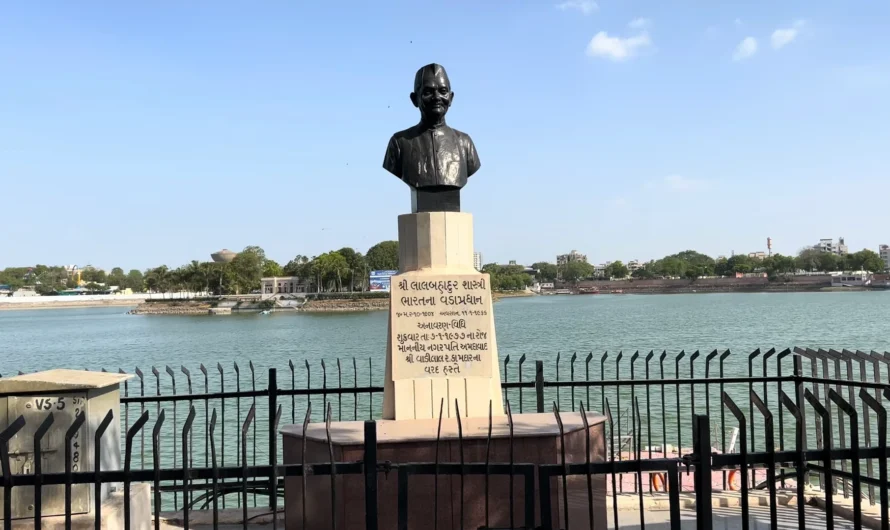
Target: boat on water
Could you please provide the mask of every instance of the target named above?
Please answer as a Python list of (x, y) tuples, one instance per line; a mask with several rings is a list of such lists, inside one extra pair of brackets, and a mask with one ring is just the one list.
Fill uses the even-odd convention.
[(271, 310), (264, 310), (259, 313), (262, 315), (266, 315), (271, 314)]
[(611, 290), (611, 294), (624, 294), (624, 290), (621, 289)]
[(598, 288), (594, 287), (591, 287), (587, 288), (583, 287), (578, 289), (577, 294), (582, 295), (590, 295), (599, 294), (600, 292)]

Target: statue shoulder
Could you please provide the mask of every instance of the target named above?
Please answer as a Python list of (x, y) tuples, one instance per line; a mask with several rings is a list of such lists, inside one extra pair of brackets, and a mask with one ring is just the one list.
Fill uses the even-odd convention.
[(410, 140), (416, 137), (420, 134), (420, 128), (416, 125), (407, 129), (394, 133), (391, 138), (390, 142), (397, 142), (400, 140)]

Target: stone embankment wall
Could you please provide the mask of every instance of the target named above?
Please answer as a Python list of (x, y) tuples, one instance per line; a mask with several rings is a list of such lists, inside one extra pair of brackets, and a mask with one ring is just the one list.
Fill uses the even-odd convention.
[(129, 314), (158, 315), (197, 315), (208, 314), (212, 305), (207, 302), (171, 301), (165, 303), (161, 302), (145, 303), (141, 304), (136, 308), (129, 312)]
[(800, 291), (815, 291), (831, 286), (831, 277), (826, 274), (816, 276), (798, 276), (780, 277), (772, 281), (763, 277), (731, 278), (700, 278), (695, 280), (683, 279), (626, 280), (616, 281), (583, 281), (579, 283), (579, 288), (597, 288), (601, 292), (606, 292), (614, 290), (622, 290), (626, 293), (649, 293), (653, 294), (674, 293), (709, 292), (777, 292)]
[(372, 299), (336, 300), (312, 300), (306, 303), (299, 311), (304, 312), (351, 312), (358, 311), (387, 310), (389, 307), (389, 298), (370, 298)]

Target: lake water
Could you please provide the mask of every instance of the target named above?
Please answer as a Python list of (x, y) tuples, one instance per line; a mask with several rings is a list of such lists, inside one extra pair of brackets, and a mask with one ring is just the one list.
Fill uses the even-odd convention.
[[(133, 372), (138, 366), (145, 375), (145, 394), (155, 394), (157, 384), (166, 395), (176, 380), (178, 394), (188, 390), (182, 365), (191, 370), (195, 392), (203, 392), (202, 363), (209, 369), (209, 391), (219, 390), (223, 379), (226, 390), (266, 388), (268, 368), (277, 368), (280, 388), (322, 386), (322, 359), (327, 367), (327, 386), (360, 384), (382, 385), (387, 312), (210, 316), (126, 316), (127, 307), (0, 312), (0, 374), (7, 376), (23, 371), (66, 368)], [(733, 351), (724, 364), (726, 375), (747, 375), (747, 355), (754, 349), (801, 347), (890, 351), (890, 292), (857, 292), (853, 293), (808, 293), (552, 296), (505, 299), (495, 304), (496, 331), (501, 360), (510, 355), (510, 380), (516, 380), (516, 365), (522, 355), (528, 356), (522, 372), (526, 381), (534, 378), (534, 360), (544, 360), (547, 380), (554, 379), (557, 353), (561, 358), (561, 380), (569, 377), (571, 353), (578, 352), (577, 379), (584, 379), (584, 358), (593, 351), (592, 379), (599, 379), (599, 360), (605, 350), (610, 352), (604, 378), (614, 380), (616, 352), (624, 351), (621, 376), (627, 379), (632, 351), (668, 350), (665, 377), (674, 378), (676, 353), (687, 351), (679, 377), (689, 377), (691, 351), (701, 350), (702, 356), (695, 364), (695, 377), (704, 377), (704, 355), (714, 349)], [(567, 408), (585, 399), (590, 410), (602, 411), (606, 398), (622, 424), (618, 431), (627, 435), (631, 421), (633, 396), (640, 397), (646, 441), (689, 446), (693, 402), (700, 413), (711, 406), (714, 444), (721, 444), (731, 436), (730, 420), (720, 433), (718, 384), (698, 387), (693, 395), (689, 387), (654, 389), (649, 413), (644, 389), (627, 387), (556, 392), (549, 388), (546, 399)], [(214, 410), (226, 410), (224, 437), (219, 444), (226, 452), (225, 465), (234, 465), (240, 448), (239, 428), (254, 400), (246, 398), (196, 402), (196, 461), (202, 461), (207, 416)], [(167, 418), (162, 434), (162, 462), (175, 466), (179, 436), (190, 403), (164, 404)], [(327, 395), (335, 416), (347, 420), (379, 415), (382, 397)], [(252, 462), (266, 462), (269, 412), (264, 399), (257, 399), (257, 428), (248, 441)], [(307, 397), (281, 398), (284, 409), (281, 423), (300, 422), (306, 410)], [(122, 412), (129, 425), (143, 409), (150, 413), (149, 431), (161, 409), (156, 404), (132, 405)], [(725, 388), (747, 414), (751, 409), (747, 383)], [(141, 456), (135, 466), (151, 465), (151, 443), (139, 437), (133, 449)], [(313, 421), (320, 421), (326, 397), (312, 397)], [(534, 408), (534, 391), (525, 390), (523, 398), (526, 413)], [(769, 385), (770, 407), (777, 411), (778, 385)], [(794, 427), (787, 413), (783, 422), (789, 441)], [(140, 394), (138, 379), (129, 383), (129, 395)], [(518, 410), (518, 390), (508, 393), (514, 410)], [(176, 506), (176, 499), (164, 499), (165, 507)], [(644, 359), (638, 360), (637, 374), (642, 375)], [(653, 377), (658, 377), (657, 358), (653, 362)], [(790, 382), (783, 390), (793, 392)], [(250, 361), (256, 376), (251, 379)]]
[[(496, 330), (501, 360), (508, 354), (514, 361), (524, 354), (530, 359), (553, 360), (558, 352), (594, 352), (596, 359), (604, 351), (666, 350), (671, 354), (681, 351), (725, 349), (744, 355), (756, 348), (809, 347), (890, 350), (890, 292), (858, 292), (854, 293), (806, 293), (550, 296), (505, 299), (495, 304)], [(197, 316), (126, 316), (126, 308), (74, 309), (0, 312), (0, 375), (62, 367), (132, 371), (137, 366), (149, 374), (151, 366), (189, 367), (195, 374), (201, 362), (213, 370), (219, 362), (227, 369), (237, 361), (245, 374), (250, 360), (259, 374), (274, 366), (285, 372), (289, 359), (301, 366), (305, 359), (315, 368), (323, 358), (333, 367), (335, 360), (357, 358), (364, 369), (369, 358), (373, 359), (375, 384), (379, 384), (385, 350), (387, 313), (234, 315), (221, 317)], [(733, 355), (727, 362), (727, 371), (746, 370), (743, 355)]]

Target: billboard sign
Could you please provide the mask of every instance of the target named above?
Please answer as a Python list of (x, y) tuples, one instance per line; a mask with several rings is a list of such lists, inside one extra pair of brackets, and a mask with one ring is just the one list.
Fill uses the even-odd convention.
[(369, 290), (373, 292), (390, 292), (390, 281), (392, 276), (399, 272), (396, 270), (375, 270), (370, 272), (369, 281)]

